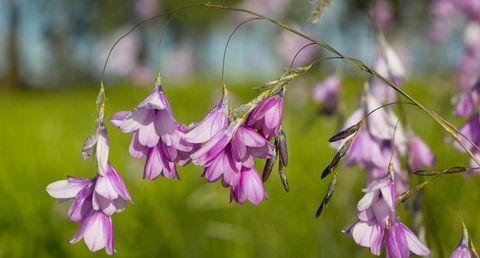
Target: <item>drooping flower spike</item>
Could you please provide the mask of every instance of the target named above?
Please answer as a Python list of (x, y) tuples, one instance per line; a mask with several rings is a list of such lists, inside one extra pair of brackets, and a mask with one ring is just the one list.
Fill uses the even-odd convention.
[[(83, 157), (87, 158), (94, 147), (97, 161), (97, 175), (93, 178), (83, 178), (69, 177), (65, 180), (56, 181), (48, 185), (46, 190), (53, 197), (62, 200), (73, 200), (68, 212), (69, 219), (74, 222), (80, 222), (80, 227), (75, 235), (69, 242), (74, 244), (83, 238), (89, 249), (94, 252), (99, 250), (105, 248), (107, 254), (111, 255), (115, 253), (114, 245), (113, 226), (111, 216), (116, 213), (123, 211), (127, 201), (133, 203), (132, 199), (121, 177), (108, 161), (108, 155), (109, 149), (107, 133), (103, 121), (103, 112), (101, 112), (95, 135), (91, 136), (86, 140), (82, 150)], [(106, 161), (106, 167), (103, 166)]]
[(185, 125), (180, 125), (175, 119), (168, 101), (163, 91), (159, 75), (158, 74), (155, 88), (146, 99), (141, 102), (134, 110), (128, 111), (120, 111), (113, 115), (110, 120), (112, 124), (124, 132), (133, 135), (129, 150), (131, 155), (136, 158), (141, 158), (146, 155), (146, 162), (144, 172), (144, 178), (152, 180), (161, 175), (167, 178), (178, 178), (178, 174), (176, 168), (176, 163), (184, 165), (189, 162), (189, 154), (196, 150), (197, 146), (185, 140), (184, 136), (188, 129)]
[(104, 214), (104, 213), (92, 210), (85, 219), (81, 221), (81, 225), (77, 232), (68, 242), (73, 244), (78, 242), (83, 238), (90, 251), (95, 252), (101, 249), (105, 248), (107, 255), (113, 255), (116, 251), (114, 247), (114, 234), (112, 221), (111, 217)]

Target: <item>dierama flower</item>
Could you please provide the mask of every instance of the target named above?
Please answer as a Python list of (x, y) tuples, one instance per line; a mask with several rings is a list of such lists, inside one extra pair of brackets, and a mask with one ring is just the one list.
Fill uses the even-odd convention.
[(198, 150), (191, 155), (192, 162), (196, 165), (203, 166), (209, 163), (213, 160), (223, 151), (224, 151), (229, 144), (237, 130), (241, 124), (239, 121), (235, 121), (230, 123), (228, 127), (221, 130), (213, 137), (209, 140)]
[[(65, 180), (57, 181), (48, 185), (46, 191), (53, 197), (62, 200), (73, 200), (68, 212), (70, 220), (81, 223), (80, 227), (75, 235), (69, 242), (74, 244), (83, 238), (89, 249), (94, 252), (99, 250), (105, 248), (107, 254), (111, 255), (115, 253), (113, 238), (113, 228), (111, 216), (115, 213), (123, 211), (127, 201), (132, 202), (131, 197), (121, 177), (108, 161), (108, 152), (109, 148), (107, 134), (103, 121), (103, 111), (101, 109), (97, 126), (96, 134), (88, 138), (83, 147), (82, 153), (86, 159), (92, 149), (96, 144), (97, 164), (97, 175), (93, 178), (83, 178), (69, 177)], [(106, 169), (104, 167), (102, 160), (106, 160)]]
[[(390, 142), (395, 132), (395, 149), (402, 153), (405, 151), (405, 142), (406, 144), (405, 134), (400, 124), (397, 125), (398, 119), (392, 111), (383, 109), (385, 108), (377, 109), (381, 105), (375, 97), (371, 94), (367, 88), (363, 104), (353, 112), (347, 120), (343, 128), (343, 130), (355, 124), (359, 121), (366, 118), (366, 124), (359, 129), (354, 138), (346, 154), (346, 164), (349, 166), (358, 165), (364, 169), (378, 167), (385, 168), (382, 177), (384, 176), (387, 170), (389, 155), (384, 155), (383, 147), (385, 146), (385, 142)], [(345, 141), (332, 145), (338, 149), (342, 146)], [(367, 118), (366, 115), (373, 111)]]
[(113, 214), (123, 211), (125, 208), (126, 201), (132, 202), (130, 195), (122, 179), (109, 163), (106, 175), (97, 175), (94, 179), (69, 177), (67, 180), (62, 180), (52, 183), (47, 186), (47, 192), (53, 197), (62, 200), (74, 199), (69, 209), (68, 214), (69, 218), (75, 222), (81, 221), (80, 227), (76, 234), (70, 241), (70, 243), (76, 243), (83, 237), (89, 249), (94, 252), (105, 247), (107, 254), (114, 254), (113, 241), (113, 231), (111, 217)]
[(382, 106), (381, 102), (372, 92), (372, 87), (368, 86), (366, 92), (365, 96), (365, 100), (363, 112), (363, 116), (365, 116), (369, 113), (372, 112), (366, 121), (366, 125), (368, 129), (371, 134), (375, 139), (380, 140), (391, 141), (395, 131), (395, 145), (402, 154), (405, 150), (406, 138), (405, 133), (398, 118), (391, 109), (385, 108), (378, 108)]
[[(216, 135), (225, 130), (228, 126), (228, 106), (225, 99), (221, 99), (223, 100), (216, 106), (198, 123), (193, 125), (185, 135), (184, 139), (189, 142), (196, 144), (204, 143), (212, 139)], [(240, 170), (242, 164), (234, 161), (232, 157), (230, 147), (226, 145), (225, 149), (218, 153), (216, 157), (204, 164), (205, 169), (203, 175), (209, 182), (213, 182), (223, 176), (223, 184), (226, 186), (230, 186), (233, 179)]]
[(456, 102), (455, 115), (461, 117), (466, 117), (468, 116), (475, 111), (478, 101), (478, 91), (477, 89), (480, 85), (480, 81), (476, 84), (479, 86), (475, 86), (474, 89), (469, 91), (469, 92), (458, 97), (458, 101)]
[(219, 132), (224, 129), (228, 126), (228, 112), (226, 102), (222, 100), (219, 104), (212, 109), (201, 121), (190, 128), (189, 132), (185, 134), (184, 139), (189, 142), (198, 144), (206, 142), (209, 140)]
[(366, 128), (361, 128), (357, 133), (351, 144), (351, 145), (346, 154), (346, 165), (351, 166), (358, 165), (363, 168), (380, 167), (384, 167), (385, 160), (380, 147), (379, 143), (377, 142)]
[(251, 168), (255, 165), (255, 158), (261, 158), (265, 159), (272, 158), (275, 154), (274, 145), (265, 138), (252, 129), (245, 126), (240, 126), (234, 135), (231, 142), (232, 156), (236, 162), (241, 162), (243, 166)]
[(231, 198), (240, 204), (244, 203), (247, 199), (251, 202), (256, 205), (260, 204), (262, 200), (267, 198), (267, 194), (263, 183), (261, 178), (255, 168), (251, 168), (243, 167), (240, 172), (239, 177), (235, 182), (231, 189)]
[(423, 140), (416, 136), (413, 136), (410, 141), (410, 149), (409, 160), (408, 162), (409, 166), (413, 171), (418, 170), (423, 167), (432, 167), (435, 161), (435, 158), (430, 149)]
[(274, 156), (274, 145), (262, 136), (252, 129), (240, 124), (236, 120), (226, 128), (219, 132), (197, 151), (191, 155), (192, 160), (194, 164), (202, 166), (208, 164), (216, 158), (221, 152), (225, 150), (227, 146), (230, 146), (233, 159), (238, 162), (241, 162), (243, 166), (253, 167), (255, 163), (255, 157), (268, 159)]
[(266, 196), (265, 188), (262, 181), (255, 168), (255, 158), (262, 158), (267, 159), (271, 158), (275, 155), (274, 146), (267, 139), (251, 128), (242, 125), (240, 120), (232, 122), (212, 137), (199, 149), (191, 155), (192, 162), (205, 168), (203, 175), (208, 181), (212, 182), (222, 177), (222, 185), (226, 187), (231, 186), (231, 200), (234, 200), (241, 204), (248, 200), (255, 204), (259, 204)]
[(249, 115), (246, 122), (247, 126), (257, 129), (265, 138), (269, 139), (279, 134), (283, 117), (283, 91), (280, 92), (266, 99), (259, 104)]
[(184, 135), (189, 129), (184, 125), (180, 125), (176, 131), (171, 135), (164, 135), (157, 145), (147, 150), (146, 161), (144, 172), (144, 178), (152, 180), (161, 175), (168, 179), (179, 178), (175, 163), (184, 166), (190, 161), (190, 154), (198, 149), (197, 146), (188, 142), (184, 139)]
[(329, 115), (333, 114), (337, 110), (338, 100), (338, 96), (340, 89), (341, 83), (339, 75), (332, 75), (319, 83), (319, 84), (315, 86), (313, 92), (313, 96), (314, 100), (318, 102), (323, 103), (322, 113)]
[(416, 254), (425, 256), (430, 254), (429, 249), (418, 239), (416, 235), (398, 220), (395, 213), (396, 199), (396, 193), (393, 178), (393, 173), (385, 178), (372, 183), (363, 191), (367, 193), (359, 202), (357, 206), (358, 211), (357, 215), (359, 219), (356, 223), (345, 228), (343, 232), (351, 235), (356, 243), (362, 246), (370, 248), (371, 253), (377, 256), (381, 254), (381, 250), (382, 244), (385, 244), (387, 257), (396, 258), (410, 257), (410, 251)]
[[(377, 72), (387, 79), (393, 82), (399, 87), (403, 83), (405, 75), (405, 68), (400, 58), (393, 48), (384, 40), (381, 40), (375, 63), (374, 68)], [(372, 77), (370, 84), (371, 92), (381, 103), (385, 103), (392, 102), (396, 100), (396, 91), (389, 87), (382, 81), (376, 77)]]
[(221, 176), (223, 176), (223, 186), (230, 186), (234, 184), (242, 167), (253, 168), (255, 164), (255, 158), (264, 158), (266, 159), (274, 157), (274, 146), (269, 141), (252, 129), (239, 124), (238, 122), (233, 122), (226, 128), (222, 130), (213, 137), (197, 151), (191, 155), (193, 163), (205, 167), (204, 176), (211, 182), (215, 181)]
[(205, 165), (205, 169), (203, 175), (209, 182), (213, 182), (222, 177), (222, 184), (226, 187), (233, 185), (242, 166), (241, 162), (234, 161), (231, 153), (230, 146), (227, 146), (224, 150), (217, 155), (212, 161)]
[(388, 222), (394, 211), (395, 199), (393, 181), (389, 178), (383, 178), (385, 179), (373, 182), (367, 188), (363, 189), (365, 193), (364, 197), (357, 203), (357, 215), (359, 219), (357, 222), (343, 229), (343, 232), (351, 235), (356, 243), (365, 247), (369, 247), (372, 254), (376, 255), (380, 255), (385, 232)]
[(48, 185), (46, 191), (53, 197), (62, 200), (74, 200), (68, 211), (68, 216), (73, 222), (77, 222), (85, 219), (87, 215), (91, 212), (92, 208), (92, 199), (93, 191), (95, 183), (95, 179), (85, 178), (68, 177), (68, 180), (63, 180), (57, 181)]
[(122, 211), (125, 209), (125, 205), (127, 201), (132, 202), (131, 197), (122, 179), (113, 167), (109, 163), (108, 168), (108, 172), (103, 176), (101, 175), (97, 176), (94, 189), (92, 200), (92, 204), (93, 210), (98, 211), (102, 211), (105, 215), (110, 216), (114, 214)]
[(430, 255), (430, 251), (418, 238), (410, 229), (400, 222), (395, 218), (392, 222), (388, 231), (386, 238), (386, 256), (389, 258), (404, 258), (410, 256), (410, 252), (420, 256), (426, 256)]
[(146, 154), (146, 147), (153, 147), (157, 145), (161, 137), (165, 135), (170, 135), (174, 133), (177, 127), (177, 123), (173, 116), (170, 106), (166, 97), (158, 80), (155, 88), (148, 97), (144, 100), (132, 111), (120, 111), (113, 115), (110, 121), (123, 132), (133, 134), (131, 145), (135, 151), (129, 153), (136, 158), (141, 157)]
[[(480, 142), (480, 114), (478, 113), (474, 113), (459, 129), (462, 134), (463, 135), (469, 139), (478, 146)], [(473, 146), (467, 142), (465, 140), (465, 144), (470, 148), (472, 152), (476, 152), (478, 151), (475, 146)], [(462, 147), (461, 147), (456, 141), (454, 145), (459, 151), (464, 151)]]
[(94, 252), (99, 250), (105, 248), (107, 255), (113, 255), (116, 251), (114, 248), (114, 235), (112, 221), (111, 217), (104, 214), (104, 213), (96, 211), (91, 211), (87, 217), (82, 221), (80, 227), (76, 233), (69, 241), (71, 244), (76, 243), (83, 238), (90, 251)]
[(129, 149), (131, 155), (136, 158), (141, 158), (146, 155), (146, 162), (144, 172), (144, 178), (152, 180), (161, 175), (169, 179), (174, 178), (178, 178), (176, 167), (176, 163), (184, 165), (190, 161), (189, 155), (197, 149), (196, 145), (185, 140), (184, 137), (189, 129), (184, 125), (179, 125), (173, 116), (171, 108), (161, 86), (160, 78), (158, 75), (155, 90), (132, 111), (120, 111), (113, 115), (110, 120), (113, 124), (125, 133), (134, 134)]

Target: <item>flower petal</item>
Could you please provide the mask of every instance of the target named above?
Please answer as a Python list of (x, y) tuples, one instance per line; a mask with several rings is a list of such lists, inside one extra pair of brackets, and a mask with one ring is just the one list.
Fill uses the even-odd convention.
[(106, 236), (104, 230), (104, 217), (107, 217), (101, 212), (94, 212), (89, 220), (85, 230), (84, 236), (84, 240), (90, 251), (94, 252), (99, 250), (105, 247), (106, 241)]
[(421, 256), (426, 256), (430, 255), (430, 251), (418, 238), (410, 229), (403, 224), (399, 222), (399, 226), (402, 230), (406, 238), (408, 249), (415, 254)]
[(67, 199), (76, 197), (76, 196), (84, 187), (88, 185), (90, 181), (86, 182), (80, 182), (76, 183), (70, 182), (67, 180), (59, 180), (48, 185), (46, 189), (49, 194), (53, 197), (59, 199)]

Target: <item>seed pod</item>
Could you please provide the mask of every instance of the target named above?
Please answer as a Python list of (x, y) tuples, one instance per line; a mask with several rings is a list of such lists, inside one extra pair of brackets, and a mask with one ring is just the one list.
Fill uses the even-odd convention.
[(280, 158), (279, 163), (279, 172), (280, 178), (286, 192), (289, 192), (289, 186), (286, 174), (285, 167)]
[(348, 139), (340, 149), (335, 155), (332, 160), (327, 166), (322, 173), (321, 177), (322, 179), (324, 178), (334, 171), (340, 160), (344, 157), (350, 146), (353, 140), (353, 136), (352, 138)]
[(288, 151), (287, 147), (286, 136), (282, 129), (275, 141), (277, 152), (278, 153), (280, 153), (280, 157), (281, 161), (286, 168), (288, 165)]
[(408, 190), (397, 196), (397, 203), (401, 203), (406, 201), (407, 200), (415, 194), (422, 190), (431, 180), (427, 181), (425, 181)]
[(273, 169), (275, 162), (277, 158), (277, 155), (273, 156), (275, 157), (266, 160), (262, 175), (262, 178), (263, 182), (266, 182), (268, 179)]
[(316, 212), (316, 218), (320, 217), (323, 213), (327, 207), (334, 193), (334, 191), (336, 183), (336, 173), (334, 173), (332, 178), (329, 184), (328, 190), (322, 201), (322, 202)]
[(452, 167), (447, 169), (439, 170), (422, 170), (414, 171), (413, 174), (420, 176), (435, 176), (443, 174), (452, 174), (465, 172), (469, 170), (470, 168), (458, 166), (456, 167)]
[(349, 127), (336, 134), (329, 139), (329, 142), (335, 142), (344, 139), (353, 134), (357, 132), (361, 127), (364, 122), (364, 120), (361, 120), (356, 124)]

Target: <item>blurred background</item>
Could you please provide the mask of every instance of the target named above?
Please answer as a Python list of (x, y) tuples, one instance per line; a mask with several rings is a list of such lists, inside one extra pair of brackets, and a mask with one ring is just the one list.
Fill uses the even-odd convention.
[[(68, 175), (91, 177), (96, 173), (93, 160), (82, 161), (80, 154), (83, 140), (95, 130), (95, 99), (105, 59), (113, 43), (137, 23), (150, 17), (173, 10), (191, 1), (156, 0), (114, 1), (0, 0), (0, 119), (0, 257), (105, 257), (104, 250), (91, 254), (83, 242), (72, 246), (66, 242), (79, 227), (65, 216), (69, 204), (57, 202), (44, 191), (47, 185)], [(340, 105), (345, 117), (355, 108), (359, 93), (367, 77), (339, 60), (321, 63), (313, 72), (289, 84), (283, 126), (288, 138), (290, 160), (288, 169), (291, 191), (285, 194), (277, 174), (273, 174), (266, 186), (269, 198), (259, 206), (229, 204), (229, 191), (218, 183), (208, 184), (201, 176), (201, 168), (191, 165), (179, 169), (181, 181), (161, 179), (142, 181), (143, 161), (132, 159), (128, 153), (130, 136), (122, 134), (108, 123), (112, 162), (123, 177), (136, 204), (114, 216), (115, 242), (119, 257), (370, 257), (369, 251), (356, 245), (352, 239), (339, 231), (356, 220), (355, 209), (365, 182), (363, 173), (357, 168), (341, 168), (335, 197), (325, 215), (318, 219), (313, 217), (329, 183), (320, 179), (320, 174), (334, 153), (326, 140), (338, 130), (343, 115), (335, 117), (318, 115), (319, 104), (312, 97), (313, 87), (330, 74), (340, 74), (342, 78)], [(270, 0), (231, 0), (220, 4), (250, 9), (282, 21), (373, 66), (377, 51), (377, 32), (381, 30), (404, 64), (407, 73), (404, 90), (456, 125), (461, 125), (464, 120), (453, 116), (452, 97), (457, 94), (458, 69), (465, 46), (465, 29), (471, 17), (451, 11), (442, 1), (386, 0), (334, 0), (318, 23), (309, 22), (316, 1)], [(218, 100), (221, 93), (221, 76), (223, 51), (229, 35), (248, 15), (199, 7), (182, 10), (165, 26), (168, 16), (146, 23), (123, 39), (112, 52), (105, 75), (107, 117), (119, 110), (131, 109), (151, 91), (157, 72), (161, 72), (166, 92), (178, 121), (187, 124), (201, 119)], [(308, 42), (265, 21), (255, 21), (245, 24), (233, 37), (226, 56), (225, 78), (235, 104), (245, 103), (258, 93), (252, 88), (278, 77), (298, 50)], [(444, 176), (426, 188), (423, 222), (427, 230), (424, 238), (436, 257), (447, 257), (460, 239), (460, 218), (464, 219), (474, 239), (480, 241), (480, 228), (475, 215), (479, 210), (478, 177)], [(416, 109), (407, 111), (413, 128), (429, 144), (437, 158), (437, 167), (468, 165), (468, 158), (455, 150), (441, 129)], [(328, 54), (310, 46), (300, 53), (295, 63), (301, 65)], [(407, 211), (402, 211), (404, 221), (411, 226)]]

